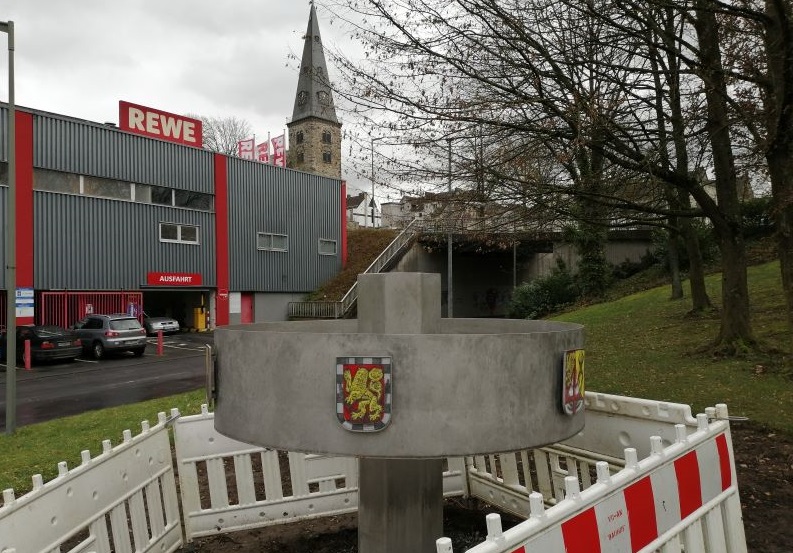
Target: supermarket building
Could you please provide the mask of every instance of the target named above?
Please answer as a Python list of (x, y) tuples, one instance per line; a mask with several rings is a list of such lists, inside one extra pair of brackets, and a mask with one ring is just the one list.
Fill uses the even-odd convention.
[[(13, 289), (18, 324), (36, 323), (69, 326), (87, 314), (125, 312), (143, 319), (143, 313), (175, 317), (184, 327), (201, 330), (229, 324), (285, 320), (288, 302), (298, 300), (340, 271), (346, 261), (346, 185), (341, 179), (341, 125), (336, 114), (315, 7), (311, 4), (288, 139), (294, 150), (290, 169), (210, 152), (201, 148), (201, 121), (124, 101), (119, 102), (119, 124), (102, 124), (26, 108), (15, 109), (15, 286), (8, 286), (4, 270), (0, 276), (0, 325), (5, 326), (9, 288)], [(5, 222), (8, 202), (8, 105), (0, 103), (0, 216)], [(5, 245), (7, 225), (3, 223), (0, 232)], [(2, 248), (0, 260), (7, 267), (6, 250)]]
[[(219, 325), (285, 319), (288, 302), (299, 298), (341, 270), (346, 258), (345, 185), (340, 179), (239, 159), (190, 146), (131, 133), (112, 126), (25, 108), (16, 108), (16, 290), (17, 324), (42, 323), (69, 325), (88, 313), (121, 312), (158, 314), (176, 317), (187, 327), (202, 329)], [(7, 128), (8, 106), (0, 103), (0, 213), (5, 220), (8, 191)], [(5, 307), (1, 308), (0, 324), (5, 324)], [(0, 281), (7, 291), (4, 271)], [(5, 248), (0, 255), (5, 268)]]

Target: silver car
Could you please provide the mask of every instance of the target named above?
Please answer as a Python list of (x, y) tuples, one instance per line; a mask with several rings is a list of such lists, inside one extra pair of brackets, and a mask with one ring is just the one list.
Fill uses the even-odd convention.
[(109, 352), (119, 352), (130, 351), (136, 356), (143, 356), (146, 346), (146, 331), (135, 317), (125, 314), (118, 314), (102, 315), (94, 314), (87, 316), (72, 326), (75, 333), (80, 337), (84, 350), (90, 353), (94, 359), (99, 359)]
[(180, 331), (180, 323), (174, 318), (162, 316), (150, 316), (144, 312), (144, 327), (148, 335), (157, 335), (158, 331), (162, 331), (164, 335), (179, 333)]

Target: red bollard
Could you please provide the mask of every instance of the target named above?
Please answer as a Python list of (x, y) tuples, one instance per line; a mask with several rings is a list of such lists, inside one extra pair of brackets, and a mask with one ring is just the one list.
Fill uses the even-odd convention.
[(157, 333), (157, 355), (163, 355), (163, 333), (160, 329)]
[(29, 339), (24, 341), (24, 354), (23, 352), (24, 366), (25, 370), (31, 370), (31, 343)]

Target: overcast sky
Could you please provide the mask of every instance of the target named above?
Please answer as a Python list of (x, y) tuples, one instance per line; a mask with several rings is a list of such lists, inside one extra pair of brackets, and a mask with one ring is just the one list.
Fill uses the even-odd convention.
[[(0, 20), (15, 22), (15, 92), (18, 105), (99, 122), (118, 122), (118, 101), (123, 100), (179, 114), (191, 113), (217, 117), (235, 116), (249, 121), (258, 141), (269, 132), (274, 136), (282, 133), (292, 112), (297, 83), (297, 59), (301, 56), (310, 7), (308, 0), (247, 0), (127, 0), (120, 2), (104, 0), (1, 0)], [(345, 42), (344, 33), (317, 4), (323, 42), (328, 46)], [(6, 36), (0, 34), (0, 100), (8, 101)], [(353, 188), (357, 179), (344, 174)]]

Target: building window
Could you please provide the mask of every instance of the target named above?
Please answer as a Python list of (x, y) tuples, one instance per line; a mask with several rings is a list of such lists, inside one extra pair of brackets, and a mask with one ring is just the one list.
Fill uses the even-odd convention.
[(137, 185), (135, 191), (137, 201), (141, 203), (149, 203), (173, 207), (178, 207), (206, 211), (212, 211), (214, 206), (214, 198), (212, 195), (180, 189), (174, 189), (158, 186), (151, 186), (149, 190), (143, 190), (143, 185)]
[(257, 235), (257, 249), (261, 251), (277, 251), (284, 252), (288, 251), (288, 236), (284, 234), (267, 233), (259, 232)]
[(157, 186), (151, 186), (151, 203), (159, 205), (173, 206), (173, 189)]
[(160, 242), (192, 244), (199, 244), (199, 239), (198, 226), (172, 223), (160, 223), (159, 227), (160, 235)]
[[(76, 194), (80, 194), (80, 176), (75, 174), (41, 169), (34, 169), (34, 189), (65, 193)], [(4, 184), (7, 180), (7, 175), (3, 182)]]
[(174, 192), (174, 204), (176, 207), (180, 207), (206, 211), (211, 211), (213, 206), (213, 196), (181, 189), (176, 189)]
[(125, 200), (131, 200), (132, 196), (131, 187), (131, 183), (96, 177), (85, 176), (83, 180), (83, 195)]
[(303, 131), (299, 131), (296, 133), (295, 140), (296, 144), (302, 144), (304, 141), (304, 135)]
[(322, 135), (322, 142), (328, 144), (332, 143), (332, 136), (330, 132), (328, 131), (324, 131)]
[(337, 255), (337, 242), (334, 240), (323, 239), (319, 239), (318, 252), (321, 255)]
[(329, 152), (323, 152), (323, 162), (327, 163), (331, 163), (332, 159), (331, 153)]
[(297, 155), (297, 162), (299, 163), (303, 163), (305, 160), (305, 156), (303, 152), (299, 152)]

